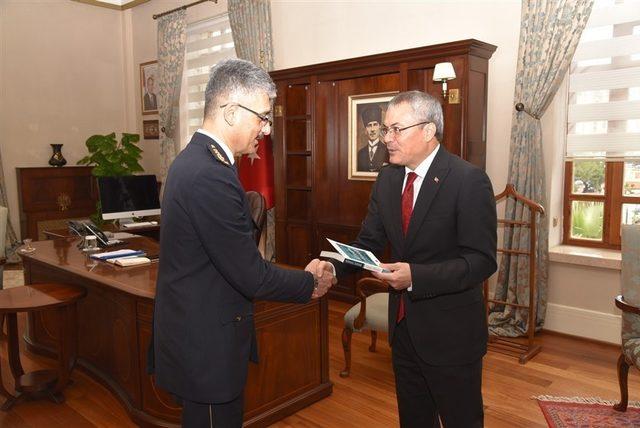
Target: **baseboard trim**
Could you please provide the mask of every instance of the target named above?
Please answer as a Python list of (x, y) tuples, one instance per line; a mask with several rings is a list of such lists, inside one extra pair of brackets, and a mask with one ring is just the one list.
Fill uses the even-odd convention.
[(613, 314), (600, 312), (550, 303), (548, 303), (547, 308), (544, 330), (552, 331), (569, 335), (592, 339), (598, 341), (616, 344), (621, 344), (621, 316)]

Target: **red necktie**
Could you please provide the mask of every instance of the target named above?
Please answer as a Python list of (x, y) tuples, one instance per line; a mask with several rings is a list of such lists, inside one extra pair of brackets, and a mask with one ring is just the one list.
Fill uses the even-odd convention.
[[(407, 176), (405, 187), (401, 197), (402, 217), (402, 225), (403, 233), (406, 237), (407, 232), (413, 209), (413, 197), (414, 193), (413, 188), (413, 184), (418, 175), (413, 172), (409, 172)], [(401, 293), (398, 309), (397, 318), (397, 324), (405, 317), (405, 310), (403, 296)]]

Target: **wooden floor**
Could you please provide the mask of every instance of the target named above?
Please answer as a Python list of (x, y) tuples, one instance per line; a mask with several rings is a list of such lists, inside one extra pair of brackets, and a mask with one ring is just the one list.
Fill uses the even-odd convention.
[[(617, 399), (619, 395), (616, 376), (616, 362), (620, 348), (555, 335), (542, 333), (539, 338), (544, 350), (523, 367), (514, 358), (490, 352), (484, 360), (484, 378), (485, 426), (490, 427), (546, 427), (545, 422), (535, 400), (529, 398), (534, 395), (544, 394), (566, 396), (598, 396), (605, 399)], [(384, 335), (379, 336), (377, 353), (368, 352), (369, 338), (368, 334), (354, 334), (352, 374), (348, 379), (339, 378), (339, 372), (343, 367), (343, 357), (340, 339), (342, 328), (342, 317), (349, 305), (332, 301), (330, 305), (330, 376), (334, 384), (333, 395), (273, 425), (280, 428), (293, 427), (393, 427), (398, 425), (390, 351)], [(83, 373), (75, 371), (73, 375), (74, 383), (65, 390), (66, 402), (60, 406), (46, 401), (36, 401), (19, 404), (8, 413), (0, 412), (0, 428), (25, 427), (134, 427), (119, 402), (104, 388)], [(52, 360), (23, 352), (23, 364), (26, 370), (53, 366)], [(630, 400), (640, 400), (640, 372), (630, 369)], [(5, 381), (9, 380), (10, 374), (6, 358), (6, 340), (1, 345), (1, 363)]]

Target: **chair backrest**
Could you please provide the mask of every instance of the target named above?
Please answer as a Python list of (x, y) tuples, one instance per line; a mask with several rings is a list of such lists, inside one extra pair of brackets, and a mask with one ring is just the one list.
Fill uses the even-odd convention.
[[(622, 225), (621, 236), (622, 263), (621, 282), (622, 294), (625, 302), (634, 306), (640, 307), (640, 225)], [(640, 316), (632, 313), (623, 312), (622, 335), (623, 340), (627, 340), (633, 338), (640, 338)]]
[(6, 257), (6, 236), (8, 217), (8, 210), (5, 206), (0, 206), (0, 258)]
[(267, 217), (266, 202), (264, 197), (259, 192), (253, 191), (249, 191), (245, 193), (249, 203), (251, 214), (255, 227), (254, 232), (254, 238), (257, 246), (259, 244), (261, 236)]

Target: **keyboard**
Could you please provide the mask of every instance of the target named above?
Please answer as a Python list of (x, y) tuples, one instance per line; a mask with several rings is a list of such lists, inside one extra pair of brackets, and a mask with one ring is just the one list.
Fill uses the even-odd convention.
[(138, 228), (149, 227), (158, 225), (158, 221), (150, 221), (148, 222), (144, 222), (128, 223), (121, 225), (122, 228), (127, 229), (133, 229)]

